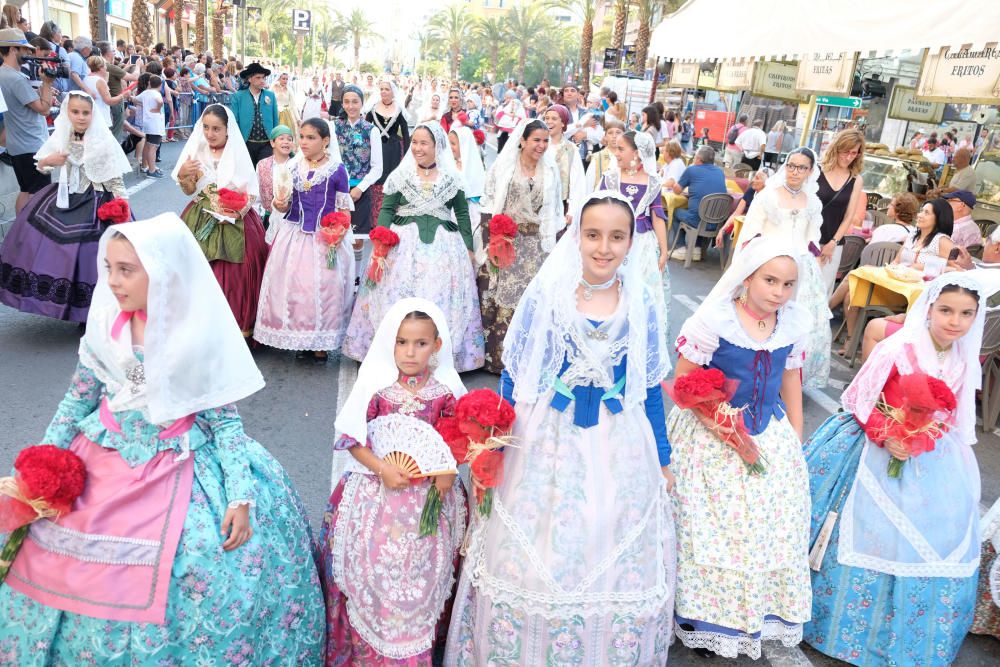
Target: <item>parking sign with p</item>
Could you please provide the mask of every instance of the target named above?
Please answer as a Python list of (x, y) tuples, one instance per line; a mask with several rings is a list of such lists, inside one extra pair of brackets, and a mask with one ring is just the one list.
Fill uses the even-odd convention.
[(292, 23), (293, 31), (298, 32), (309, 32), (311, 29), (311, 10), (296, 9), (292, 9)]

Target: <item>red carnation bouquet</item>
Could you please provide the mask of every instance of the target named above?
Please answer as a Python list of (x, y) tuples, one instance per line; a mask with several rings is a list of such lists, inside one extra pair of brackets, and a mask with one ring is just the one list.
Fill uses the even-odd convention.
[(496, 273), (511, 266), (515, 259), (514, 239), (517, 233), (517, 224), (508, 215), (496, 214), (489, 221), (489, 241), (487, 251), (490, 272)]
[(485, 134), (482, 130), (478, 129), (473, 130), (473, 135), (478, 146), (484, 145), (486, 139)]
[(327, 267), (332, 270), (336, 265), (336, 252), (340, 243), (350, 228), (350, 215), (345, 212), (331, 212), (322, 217), (317, 233), (321, 241), (327, 245)]
[(750, 435), (743, 420), (743, 409), (734, 407), (729, 403), (736, 391), (739, 381), (728, 379), (719, 369), (698, 369), (671, 381), (662, 382), (662, 385), (676, 405), (683, 409), (690, 409), (712, 421), (720, 430), (715, 432), (718, 437), (739, 455), (750, 474), (763, 474), (766, 470), (764, 465), (765, 461), (753, 439)]
[(238, 214), (248, 204), (248, 198), (246, 194), (241, 192), (225, 188), (220, 188), (217, 193), (218, 202), (220, 210), (219, 212), (225, 214), (225, 210)]
[(389, 251), (399, 243), (399, 236), (389, 228), (377, 226), (370, 232), (369, 237), (373, 245), (373, 250), (370, 263), (366, 271), (365, 285), (370, 289), (374, 288), (381, 280), (384, 275), (386, 264), (386, 257)]
[(19, 453), (14, 464), (15, 472), (13, 477), (0, 478), (0, 532), (10, 533), (0, 555), (0, 584), (4, 581), (15, 557), (27, 534), (30, 523), (40, 519), (57, 517), (69, 511), (73, 503), (83, 492), (86, 480), (86, 470), (82, 461), (76, 454), (52, 445), (39, 445), (26, 448)]
[(98, 207), (97, 216), (100, 221), (112, 224), (122, 223), (131, 220), (131, 213), (129, 204), (127, 200), (122, 198), (115, 198)]
[(456, 401), (455, 416), (438, 419), (436, 429), (451, 449), (456, 461), (470, 463), (478, 509), (482, 516), (490, 516), (494, 490), (501, 482), (503, 474), (503, 448), (512, 444), (511, 430), (515, 419), (514, 407), (494, 391), (487, 389), (479, 389), (470, 392)]
[[(865, 426), (865, 431), (872, 440), (881, 444), (890, 438), (903, 445), (911, 457), (935, 450), (936, 442), (948, 429), (953, 422), (957, 401), (952, 391), (943, 381), (921, 372), (896, 376), (888, 384)], [(886, 474), (892, 478), (901, 477), (905, 461), (891, 456)], [(887, 393), (895, 398), (887, 400)]]

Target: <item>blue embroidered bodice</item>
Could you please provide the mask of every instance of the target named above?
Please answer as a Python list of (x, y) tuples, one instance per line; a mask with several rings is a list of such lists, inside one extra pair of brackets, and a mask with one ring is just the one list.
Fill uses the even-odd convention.
[(758, 435), (766, 429), (772, 418), (781, 419), (785, 414), (785, 406), (779, 394), (787, 360), (794, 346), (790, 344), (772, 351), (747, 349), (733, 344), (720, 336), (718, 345), (708, 366), (722, 371), (728, 378), (740, 381), (737, 390), (730, 402), (734, 407), (745, 407), (744, 420), (750, 435)]

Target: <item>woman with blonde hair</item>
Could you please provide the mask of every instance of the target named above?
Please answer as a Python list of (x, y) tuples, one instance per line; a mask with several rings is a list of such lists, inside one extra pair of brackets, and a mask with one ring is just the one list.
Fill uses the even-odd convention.
[(863, 217), (866, 205), (860, 173), (863, 165), (865, 142), (864, 134), (859, 130), (851, 128), (837, 132), (821, 159), (818, 196), (822, 204), (823, 223), (821, 227), (819, 259), (828, 293), (832, 290), (842, 250), (839, 244), (854, 223)]
[(661, 180), (664, 186), (671, 187), (678, 181), (685, 170), (687, 166), (682, 158), (683, 152), (681, 144), (676, 139), (666, 142), (666, 161), (660, 172)]

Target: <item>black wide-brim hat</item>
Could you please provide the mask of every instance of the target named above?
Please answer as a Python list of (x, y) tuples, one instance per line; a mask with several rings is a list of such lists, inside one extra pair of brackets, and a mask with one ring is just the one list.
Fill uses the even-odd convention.
[(254, 62), (240, 72), (240, 78), (247, 79), (253, 75), (262, 74), (268, 77), (271, 73), (271, 71), (265, 68), (257, 62)]

